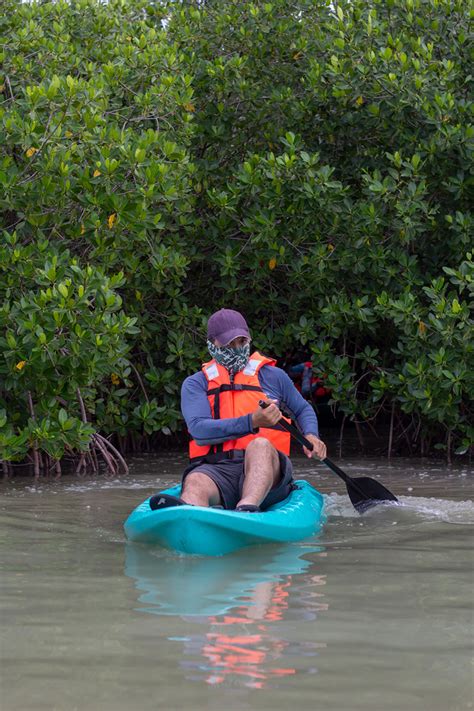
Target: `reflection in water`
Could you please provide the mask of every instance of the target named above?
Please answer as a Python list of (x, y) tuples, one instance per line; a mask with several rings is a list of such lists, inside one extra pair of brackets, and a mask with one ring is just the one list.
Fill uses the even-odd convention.
[[(332, 711), (472, 711), (473, 522), (472, 477), (469, 472), (400, 459), (388, 466), (384, 460), (344, 461), (343, 468), (353, 475), (378, 476), (399, 497), (404, 506), (359, 517), (350, 503), (343, 483), (314, 460), (296, 460), (296, 472), (327, 492), (340, 491), (326, 497), (328, 521), (320, 537), (286, 547), (267, 546), (215, 561), (185, 559), (158, 549), (140, 556), (127, 548), (127, 577), (124, 573), (125, 542), (120, 524), (136, 503), (180, 475), (171, 455), (138, 462), (131, 477), (107, 481), (100, 477), (82, 481), (68, 476), (60, 483), (19, 477), (0, 486), (0, 541), (2, 548), (0, 615), (2, 622), (0, 708), (10, 711), (52, 709), (90, 711), (196, 711), (258, 711), (323, 708)], [(324, 552), (312, 552), (311, 544), (324, 546)], [(273, 671), (295, 669), (284, 676)], [(168, 469), (169, 479), (159, 478)]]
[[(296, 616), (305, 621), (314, 620), (318, 612), (327, 609), (323, 593), (314, 590), (326, 584), (325, 576), (311, 575), (308, 570), (315, 564), (301, 557), (308, 553), (321, 553), (322, 547), (296, 545), (266, 546), (262, 549), (251, 549), (220, 558), (180, 557), (152, 547), (129, 543), (126, 547), (125, 573), (134, 580), (139, 593), (140, 611), (157, 615), (176, 615), (191, 623), (205, 626), (207, 630), (181, 638), (169, 638), (184, 643), (184, 653), (180, 664), (186, 671), (187, 679), (203, 681), (212, 686), (226, 683), (242, 685), (249, 688), (262, 689), (270, 679), (295, 675), (297, 669), (286, 664), (292, 656), (313, 658), (324, 645), (313, 641), (291, 641), (291, 631), (282, 638), (281, 629), (293, 598), (291, 615), (295, 620), (295, 601), (299, 612)], [(286, 665), (277, 664), (283, 656)], [(299, 584), (291, 588), (296, 577)], [(307, 672), (317, 672), (313, 666)]]
[[(288, 609), (293, 576), (283, 576), (280, 582), (263, 582), (256, 585), (246, 604), (236, 607), (231, 614), (207, 618), (203, 623), (211, 627), (207, 632), (189, 637), (185, 640), (183, 666), (192, 672), (188, 679), (202, 680), (211, 685), (241, 682), (246, 688), (264, 689), (270, 679), (296, 675), (296, 667), (287, 665), (292, 656), (312, 658), (317, 655), (317, 648), (324, 645), (306, 641), (294, 643), (278, 634), (279, 628), (275, 623), (285, 620), (285, 613)], [(315, 619), (315, 610), (306, 609), (304, 613), (306, 619)], [(319, 603), (317, 607), (324, 610), (325, 606)], [(283, 658), (286, 665), (277, 664)], [(196, 660), (188, 660), (191, 655)], [(201, 657), (207, 661), (203, 665)], [(297, 665), (301, 670), (301, 661)]]

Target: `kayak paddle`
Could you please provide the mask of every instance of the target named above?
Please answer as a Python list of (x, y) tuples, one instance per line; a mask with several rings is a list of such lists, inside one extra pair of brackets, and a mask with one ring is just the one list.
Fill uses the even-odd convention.
[[(329, 459), (320, 460), (345, 482), (350, 500), (357, 511), (361, 513), (381, 503), (388, 502), (398, 502), (396, 496), (392, 493), (379, 482), (369, 477), (350, 477), (341, 469)], [(311, 451), (313, 450), (313, 445), (295, 426), (289, 423), (282, 417), (277, 424), (285, 429), (302, 445)], [(263, 408), (268, 407), (269, 403), (260, 400), (259, 405)]]

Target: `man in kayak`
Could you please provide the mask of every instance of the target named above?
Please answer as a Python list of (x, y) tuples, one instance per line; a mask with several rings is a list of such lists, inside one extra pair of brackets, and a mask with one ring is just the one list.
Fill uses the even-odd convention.
[[(239, 312), (229, 309), (221, 309), (210, 317), (208, 322), (207, 345), (212, 359), (203, 365), (201, 370), (185, 379), (181, 393), (181, 409), (192, 439), (189, 446), (190, 462), (183, 475), (181, 498), (159, 493), (150, 499), (150, 505), (153, 509), (186, 504), (205, 506), (215, 506), (239, 511), (254, 512), (263, 510), (287, 497), (293, 487), (292, 465), (289, 456), (291, 435), (277, 424), (282, 416), (282, 408), (291, 414), (300, 429), (313, 446), (313, 451), (303, 448), (307, 457), (326, 458), (326, 447), (319, 437), (317, 417), (312, 407), (301, 395), (287, 374), (275, 365), (276, 361), (257, 352), (250, 355), (251, 336), (246, 321)], [(258, 404), (261, 399), (269, 403), (264, 409)]]

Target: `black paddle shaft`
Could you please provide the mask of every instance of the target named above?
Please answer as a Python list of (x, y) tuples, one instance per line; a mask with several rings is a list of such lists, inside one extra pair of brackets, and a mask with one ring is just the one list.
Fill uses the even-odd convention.
[[(387, 489), (379, 482), (368, 477), (360, 477), (354, 478), (350, 477), (341, 469), (329, 459), (326, 458), (321, 461), (345, 482), (350, 499), (357, 511), (361, 513), (381, 502), (391, 501), (396, 502), (399, 500)], [(282, 417), (277, 424), (286, 430), (302, 445), (311, 451), (314, 449), (313, 444), (293, 425)], [(260, 399), (259, 404), (263, 409), (267, 407), (271, 404)]]

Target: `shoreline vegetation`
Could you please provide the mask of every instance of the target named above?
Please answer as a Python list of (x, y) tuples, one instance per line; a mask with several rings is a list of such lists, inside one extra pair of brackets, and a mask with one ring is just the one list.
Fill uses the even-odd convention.
[(166, 449), (186, 440), (179, 410), (180, 382), (205, 359), (205, 324), (210, 313), (222, 306), (237, 308), (247, 316), (256, 348), (284, 360), (299, 351), (330, 390), (332, 416), (341, 442), (347, 427), (354, 427), (362, 450), (367, 437), (376, 437), (385, 455), (469, 457), (474, 443), (474, 407), (472, 203), (472, 81), (469, 51), (469, 4), (463, 0), (378, 0), (274, 2), (113, 0), (4, 1), (0, 29), (0, 458), (5, 476), (28, 465), (36, 476), (72, 467), (78, 474), (105, 470), (112, 474), (127, 471), (126, 453)]

